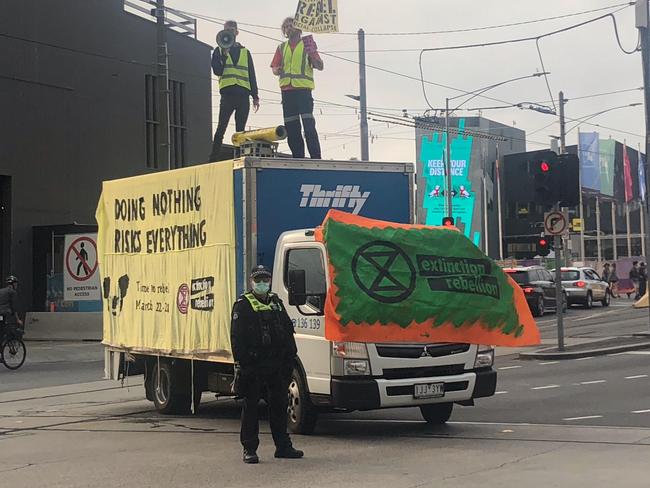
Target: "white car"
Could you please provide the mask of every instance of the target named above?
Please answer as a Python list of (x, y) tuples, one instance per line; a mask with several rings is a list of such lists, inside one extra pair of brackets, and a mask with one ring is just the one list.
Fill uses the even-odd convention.
[(593, 268), (587, 267), (562, 267), (561, 273), (562, 284), (565, 290), (569, 305), (580, 304), (588, 309), (592, 307), (594, 302), (600, 302), (604, 308), (609, 306), (611, 294), (609, 288), (609, 283), (605, 282)]

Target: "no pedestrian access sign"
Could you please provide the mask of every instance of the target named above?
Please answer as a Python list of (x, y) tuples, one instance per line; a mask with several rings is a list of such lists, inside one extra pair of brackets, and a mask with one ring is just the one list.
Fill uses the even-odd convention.
[(568, 219), (567, 215), (562, 212), (555, 211), (545, 213), (544, 218), (544, 229), (546, 234), (553, 235), (562, 235), (567, 231), (568, 227)]
[(64, 290), (64, 301), (76, 301), (101, 300), (97, 255), (96, 234), (73, 234), (65, 236), (63, 272)]

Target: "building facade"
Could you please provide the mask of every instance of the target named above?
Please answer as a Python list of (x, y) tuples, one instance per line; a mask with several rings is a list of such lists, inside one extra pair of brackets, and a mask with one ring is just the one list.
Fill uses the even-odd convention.
[[(525, 151), (525, 131), (481, 117), (451, 117), (450, 122), (450, 132), (453, 215), (455, 223), (468, 238), (493, 258), (501, 258), (499, 223), (499, 214), (497, 177), (498, 173), (497, 160), (507, 154)], [(443, 217), (447, 215), (445, 196), (446, 189), (444, 159), (446, 140), (443, 118), (426, 117), (416, 119), (417, 197), (417, 221), (429, 225), (441, 225)]]
[[(157, 59), (156, 26), (153, 18), (126, 12), (123, 0), (5, 0), (0, 22), (0, 127), (3, 135), (0, 139), (0, 274), (14, 273), (21, 279), (21, 304), (23, 309), (39, 311), (48, 308), (45, 283), (62, 271), (62, 232), (71, 233), (76, 227), (86, 232), (96, 228), (94, 216), (103, 181), (168, 169), (161, 167), (160, 128), (157, 105)], [(190, 34), (167, 28), (170, 85), (171, 167), (179, 167), (207, 162), (211, 143), (211, 112), (210, 47), (198, 41)]]

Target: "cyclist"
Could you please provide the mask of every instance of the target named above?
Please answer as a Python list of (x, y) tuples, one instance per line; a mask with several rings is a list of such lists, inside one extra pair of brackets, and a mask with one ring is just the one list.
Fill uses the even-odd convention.
[(23, 324), (18, 315), (16, 306), (17, 300), (18, 279), (15, 276), (11, 275), (6, 278), (6, 287), (0, 289), (0, 337), (2, 337), (4, 327), (10, 325), (15, 325), (22, 326)]

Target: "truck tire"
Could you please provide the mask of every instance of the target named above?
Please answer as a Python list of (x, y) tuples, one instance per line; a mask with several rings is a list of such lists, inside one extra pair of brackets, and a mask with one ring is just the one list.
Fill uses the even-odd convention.
[(156, 410), (161, 413), (166, 414), (185, 414), (189, 413), (191, 406), (191, 395), (179, 392), (177, 382), (173, 375), (179, 370), (166, 361), (160, 361), (160, 363), (155, 365), (153, 381), (153, 399)]
[(435, 425), (440, 425), (446, 423), (451, 416), (453, 409), (453, 403), (443, 403), (439, 404), (431, 404), (421, 405), (419, 408), (424, 419), (428, 424)]
[(304, 378), (298, 368), (294, 368), (288, 390), (288, 396), (287, 423), (288, 429), (291, 433), (308, 435), (313, 433), (318, 419), (318, 412), (311, 402)]

